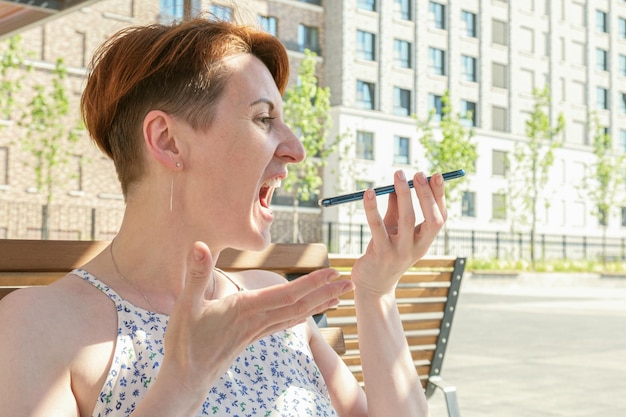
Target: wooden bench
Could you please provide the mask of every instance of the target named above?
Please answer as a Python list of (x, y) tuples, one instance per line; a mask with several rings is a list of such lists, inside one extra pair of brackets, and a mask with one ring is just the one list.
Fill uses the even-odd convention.
[[(71, 241), (49, 240), (0, 240), (0, 299), (12, 291), (29, 286), (46, 285), (62, 277), (73, 269), (83, 265), (108, 246), (108, 241)], [(292, 278), (328, 266), (329, 262), (326, 247), (322, 244), (273, 244), (263, 251), (257, 252), (249, 251), (226, 250), (221, 253), (216, 266), (226, 271), (234, 271), (252, 269), (271, 270)], [(324, 327), (319, 329), (328, 343), (340, 354), (346, 352), (341, 329)]]
[[(444, 383), (440, 375), (465, 265), (465, 258), (424, 258), (402, 277), (397, 289), (399, 309), (416, 368), (420, 374), (427, 397), (431, 397), (436, 388), (444, 393), (450, 417), (459, 417), (455, 388)], [(19, 288), (36, 285), (46, 285), (62, 277), (69, 271), (84, 264), (105, 248), (110, 243), (102, 241), (4, 240), (0, 240), (0, 298)], [(275, 271), (291, 278), (329, 265), (341, 271), (344, 279), (349, 279), (352, 266), (357, 257), (328, 255), (324, 244), (273, 244), (261, 252), (227, 250), (220, 255), (217, 266), (227, 271), (251, 269), (263, 269)], [(339, 306), (326, 312), (328, 326), (320, 328), (327, 342), (338, 352), (357, 378), (363, 382), (359, 353), (353, 293), (344, 295)]]
[[(445, 397), (449, 417), (459, 417), (460, 413), (457, 402), (455, 387), (447, 384), (441, 378), (441, 372), (465, 267), (465, 258), (444, 257), (446, 258), (425, 258), (417, 262), (401, 279), (396, 290), (396, 295), (403, 326), (416, 368), (421, 377), (427, 398), (430, 398), (436, 389), (440, 389)], [(363, 383), (353, 292), (343, 296), (338, 308), (326, 312), (328, 326), (342, 328), (347, 352), (341, 356), (358, 380)], [(330, 254), (330, 265), (341, 272), (344, 279), (350, 279), (351, 268), (358, 257), (335, 255)]]

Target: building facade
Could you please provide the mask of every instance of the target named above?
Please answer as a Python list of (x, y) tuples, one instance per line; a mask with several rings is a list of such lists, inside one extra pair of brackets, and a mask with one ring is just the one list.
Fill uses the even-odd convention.
[[(425, 160), (415, 119), (425, 120), (431, 112), (440, 117), (442, 96), (448, 91), (455, 112), (472, 116), (463, 122), (474, 130), (479, 155), (475, 173), (465, 179), (461, 200), (451, 203), (449, 228), (469, 230), (510, 231), (522, 227), (506, 209), (506, 192), (511, 173), (506, 162), (515, 150), (515, 145), (526, 141), (525, 124), (534, 106), (533, 89), (549, 86), (551, 96), (550, 117), (555, 122), (561, 113), (566, 121), (561, 147), (556, 150), (550, 178), (539, 198), (537, 228), (540, 233), (597, 236), (603, 234), (592, 203), (580, 186), (595, 162), (589, 125), (595, 118), (613, 139), (616, 153), (626, 152), (626, 2), (619, 0), (530, 0), (519, 2), (496, 0), (308, 0), (257, 0), (242, 2), (253, 18), (286, 45), (293, 65), (292, 84), (305, 47), (318, 53), (319, 82), (331, 89), (333, 128), (330, 137), (342, 136), (340, 151), (330, 158), (325, 169), (322, 197), (361, 188), (389, 184), (396, 169), (430, 171), (429, 161)], [(168, 0), (105, 0), (26, 31), (22, 35), (25, 48), (35, 54), (28, 58), (34, 69), (29, 82), (49, 78), (50, 64), (62, 56), (69, 68), (73, 106), (77, 108), (86, 65), (93, 51), (109, 34), (128, 25), (183, 17), (184, 3)], [(111, 163), (101, 157), (86, 138), (74, 154), (74, 165), (68, 165), (68, 178), (58, 195), (60, 203), (122, 208), (123, 204)], [(21, 134), (17, 121), (8, 118), (0, 131), (0, 201), (41, 202), (43, 196), (33, 188), (33, 178), (23, 163), (29, 156), (14, 142)], [(305, 218), (328, 222), (365, 224), (364, 213), (357, 202), (329, 208), (301, 208)], [(230, 19), (236, 11), (230, 1), (197, 1), (189, 2), (192, 12), (209, 11), (221, 18)], [(626, 237), (626, 200), (607, 218), (607, 233), (614, 237)], [(276, 208), (287, 224), (290, 207)]]

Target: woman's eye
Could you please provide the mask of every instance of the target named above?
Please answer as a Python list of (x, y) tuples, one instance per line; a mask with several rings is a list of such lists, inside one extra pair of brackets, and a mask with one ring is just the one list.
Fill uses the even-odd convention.
[(275, 119), (275, 117), (271, 117), (267, 116), (268, 117), (260, 117), (259, 119), (260, 123), (265, 124), (263, 125), (268, 125), (272, 122), (271, 121)]

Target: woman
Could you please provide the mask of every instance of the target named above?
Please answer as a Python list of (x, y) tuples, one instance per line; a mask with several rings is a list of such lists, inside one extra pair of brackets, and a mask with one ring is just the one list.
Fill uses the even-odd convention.
[[(301, 161), (306, 155), (299, 141), (282, 120), (282, 95), (288, 80), (288, 57), (275, 37), (254, 29), (225, 22), (197, 19), (169, 26), (157, 25), (125, 29), (106, 42), (96, 54), (82, 100), (83, 118), (95, 143), (114, 161), (126, 201), (125, 215), (119, 233), (109, 247), (86, 265), (49, 286), (15, 292), (0, 304), (3, 335), (0, 345), (0, 416), (60, 416), (119, 415), (148, 416), (297, 416), (308, 415), (371, 416), (428, 416), (428, 407), (404, 337), (394, 297), (395, 284), (404, 271), (426, 252), (446, 218), (442, 175), (436, 174), (429, 183), (421, 172), (414, 177), (416, 192), (425, 220), (417, 227), (411, 193), (403, 173), (397, 171), (385, 219), (379, 215), (373, 191), (368, 190), (363, 203), (373, 237), (365, 253), (354, 265), (351, 282), (336, 280), (338, 273), (326, 268), (289, 283), (273, 273), (256, 271), (228, 274), (213, 268), (223, 248), (258, 250), (268, 246), (273, 215), (268, 205), (289, 164)], [(325, 342), (309, 317), (336, 304), (340, 295), (354, 289), (367, 397), (336, 353)]]

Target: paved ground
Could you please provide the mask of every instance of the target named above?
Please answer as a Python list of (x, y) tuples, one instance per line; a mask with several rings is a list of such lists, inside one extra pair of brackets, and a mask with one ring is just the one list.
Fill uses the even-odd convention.
[[(545, 279), (538, 277), (523, 279), (475, 279), (468, 275), (463, 286), (442, 373), (444, 380), (456, 386), (461, 417), (554, 417), (558, 416), (579, 417), (626, 417), (626, 278), (604, 278), (561, 276)], [(430, 400), (432, 417), (447, 417), (443, 394), (436, 393)]]

